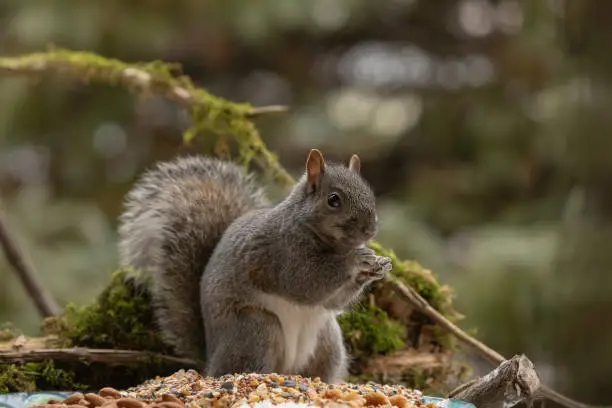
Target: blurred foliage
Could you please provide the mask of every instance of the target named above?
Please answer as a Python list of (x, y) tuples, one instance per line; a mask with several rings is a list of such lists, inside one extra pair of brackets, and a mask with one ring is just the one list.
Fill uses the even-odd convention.
[[(86, 50), (132, 62), (161, 60), (180, 62), (184, 73), (213, 94), (254, 105), (289, 104), (291, 113), (256, 120), (266, 144), (295, 175), (302, 170), (306, 150), (316, 145), (331, 158), (347, 159), (352, 152), (361, 155), (363, 172), (379, 196), (381, 228), (379, 241), (403, 258), (415, 258), (454, 287), (458, 309), (467, 316), (465, 326), (478, 327), (481, 338), (507, 355), (525, 351), (537, 365), (545, 381), (578, 398), (597, 404), (612, 404), (608, 383), (612, 375), (612, 329), (608, 317), (612, 311), (609, 245), (612, 228), (610, 107), (612, 61), (609, 52), (612, 11), (608, 2), (556, 0), (525, 2), (514, 0), (381, 0), (299, 0), (147, 2), (52, 0), (42, 2), (10, 0), (0, 3), (0, 56), (42, 51), (49, 45)], [(122, 90), (100, 86), (82, 87), (67, 79), (8, 77), (0, 73), (0, 192), (9, 221), (48, 286), (62, 302), (88, 303), (103, 287), (116, 263), (114, 231), (123, 196), (139, 172), (156, 161), (189, 152), (213, 152), (216, 146), (205, 138), (181, 147), (181, 134), (192, 125), (180, 108), (160, 98), (134, 98)], [(31, 303), (7, 266), (0, 263), (0, 320), (14, 320), (25, 333), (35, 333), (39, 322)]]

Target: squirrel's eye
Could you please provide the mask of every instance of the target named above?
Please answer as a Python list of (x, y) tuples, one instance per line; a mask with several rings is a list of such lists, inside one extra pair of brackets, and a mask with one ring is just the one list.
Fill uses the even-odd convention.
[(341, 200), (338, 194), (334, 193), (332, 193), (328, 195), (327, 201), (329, 206), (335, 208), (336, 208), (340, 207), (341, 203)]

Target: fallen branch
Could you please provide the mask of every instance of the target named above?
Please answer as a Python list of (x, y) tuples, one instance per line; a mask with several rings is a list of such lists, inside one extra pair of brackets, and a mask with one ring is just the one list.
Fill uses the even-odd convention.
[(474, 404), (477, 408), (497, 408), (510, 407), (522, 402), (530, 406), (536, 397), (536, 393), (540, 388), (540, 380), (533, 364), (525, 355), (517, 355), (509, 360), (505, 360), (495, 369), (485, 376), (473, 380), (457, 388), (449, 393), (448, 397)]
[(124, 365), (137, 363), (156, 362), (160, 362), (196, 368), (198, 365), (195, 361), (188, 359), (141, 351), (127, 350), (99, 349), (92, 349), (76, 347), (75, 348), (55, 349), (34, 349), (19, 351), (0, 351), (0, 363), (9, 364), (13, 364), (25, 362), (33, 362), (49, 360), (69, 362), (73, 362), (84, 361), (94, 363), (101, 363), (111, 365)]
[[(436, 310), (421, 296), (415, 290), (399, 281), (397, 278), (390, 276), (388, 279), (394, 283), (394, 287), (398, 295), (415, 306), (418, 311), (432, 319), (440, 326), (448, 331), (464, 343), (471, 347), (481, 355), (496, 365), (507, 361), (502, 355), (468, 334), (446, 318)], [(538, 391), (539, 395), (566, 407), (571, 408), (589, 408), (590, 406), (571, 399), (541, 384)]]
[(0, 244), (7, 260), (14, 270), (24, 286), (29, 295), (33, 300), (40, 314), (44, 317), (56, 316), (62, 311), (55, 300), (40, 281), (34, 267), (28, 262), (9, 231), (4, 220), (4, 215), (0, 208)]

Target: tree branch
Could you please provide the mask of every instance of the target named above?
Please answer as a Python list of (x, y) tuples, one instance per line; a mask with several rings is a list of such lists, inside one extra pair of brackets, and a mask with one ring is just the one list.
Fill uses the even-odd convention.
[[(392, 281), (397, 294), (405, 300), (409, 302), (416, 307), (418, 311), (432, 319), (440, 326), (450, 332), (462, 342), (473, 348), (479, 354), (494, 364), (501, 364), (506, 360), (502, 355), (471, 336), (446, 318), (436, 310), (419, 294), (412, 288), (403, 284), (397, 278), (390, 276), (388, 279)], [(541, 384), (538, 391), (539, 395), (547, 398), (563, 406), (570, 408), (589, 408), (590, 406), (571, 399)]]
[(15, 240), (10, 233), (6, 225), (2, 209), (0, 209), (0, 244), (7, 260), (17, 274), (29, 295), (33, 299), (40, 314), (44, 317), (57, 316), (61, 311), (60, 307), (50, 293), (39, 280), (38, 275), (31, 264), (27, 262), (23, 253), (19, 248)]
[(36, 53), (15, 57), (0, 57), (0, 72), (16, 75), (41, 75), (45, 73), (55, 73), (86, 82), (98, 82), (112, 85), (120, 84), (133, 92), (141, 94), (159, 94), (175, 102), (189, 111), (195, 122), (202, 121), (206, 122), (202, 128), (221, 133), (230, 133), (241, 146), (249, 149), (254, 153), (252, 158), (268, 171), (275, 181), (287, 187), (294, 183), (294, 179), (278, 162), (275, 156), (265, 146), (257, 130), (249, 119), (261, 115), (286, 112), (288, 107), (283, 106), (252, 107), (247, 104), (234, 103), (212, 95), (200, 88), (196, 88), (190, 79), (184, 76), (176, 77), (172, 72), (177, 70), (177, 66), (160, 62), (131, 64), (115, 59), (105, 58), (93, 53), (57, 50), (44, 53)]
[[(171, 100), (188, 109), (202, 102), (190, 86), (181, 86), (173, 83), (172, 78), (165, 78), (150, 69), (108, 64), (105, 68), (115, 68), (115, 72), (98, 72), (98, 74), (119, 74), (119, 80), (124, 84), (142, 93), (149, 91), (157, 93), (162, 93)], [(89, 56), (93, 58), (94, 54), (82, 53), (69, 53), (73, 56), (81, 54), (81, 59), (65, 58), (69, 55), (62, 52), (51, 52), (47, 53), (33, 54), (16, 58), (0, 58), (0, 70), (12, 74), (19, 75), (30, 74), (39, 75), (44, 72), (53, 71), (61, 73), (74, 74), (76, 70), (89, 68), (81, 64), (92, 62), (85, 57)], [(280, 105), (248, 108), (241, 107), (241, 114), (246, 117), (251, 118), (262, 115), (287, 112), (289, 107)], [(87, 79), (78, 75), (70, 75), (81, 79)], [(163, 92), (161, 88), (153, 89), (165, 84)], [(108, 59), (107, 62), (120, 62)]]
[(99, 349), (92, 349), (77, 347), (76, 348), (54, 349), (35, 349), (20, 351), (0, 351), (0, 363), (9, 364), (49, 360), (69, 362), (82, 361), (101, 363), (111, 365), (122, 365), (138, 363), (159, 361), (168, 364), (173, 364), (192, 367), (198, 367), (198, 364), (193, 360), (165, 355), (141, 351), (127, 350)]

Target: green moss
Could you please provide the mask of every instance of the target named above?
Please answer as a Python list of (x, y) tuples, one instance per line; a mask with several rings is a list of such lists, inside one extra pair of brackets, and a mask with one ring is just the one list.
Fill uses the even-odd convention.
[(56, 367), (54, 361), (46, 361), (42, 362), (21, 364), (6, 364), (0, 365), (0, 393), (17, 392), (31, 392), (42, 389), (55, 390), (70, 390), (85, 389), (86, 386), (75, 381), (75, 374), (68, 370)]
[(40, 377), (38, 383), (38, 389), (68, 389), (70, 390), (83, 389), (87, 388), (87, 385), (79, 383), (75, 381), (75, 373), (61, 368), (56, 368), (53, 361), (46, 361), (38, 364), (40, 371)]
[(0, 394), (12, 392), (31, 392), (37, 389), (36, 384), (37, 373), (29, 370), (25, 370), (20, 366), (13, 364), (2, 364), (0, 367)]
[(397, 322), (390, 319), (386, 312), (374, 305), (368, 304), (361, 304), (354, 311), (339, 316), (338, 320), (343, 332), (345, 340), (353, 357), (361, 360), (398, 350), (403, 348), (405, 344), (406, 331), (404, 326)]
[(22, 364), (0, 364), (0, 393), (15, 392), (31, 392), (39, 390), (78, 391), (85, 391), (96, 390), (108, 386), (120, 389), (124, 389), (135, 385), (155, 376), (167, 376), (184, 367), (160, 365), (149, 362), (144, 362), (140, 364), (124, 365), (110, 365), (98, 363), (46, 361)]
[(55, 331), (68, 347), (74, 345), (95, 348), (109, 348), (147, 350), (152, 352), (169, 353), (169, 348), (162, 343), (155, 329), (149, 297), (147, 293), (137, 289), (125, 279), (129, 270), (119, 270), (113, 273), (110, 283), (99, 296), (96, 302), (86, 306), (67, 305), (63, 316), (54, 322), (46, 322), (47, 330)]

